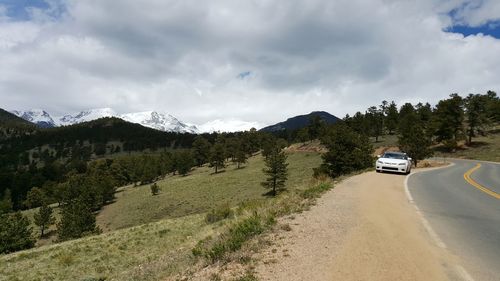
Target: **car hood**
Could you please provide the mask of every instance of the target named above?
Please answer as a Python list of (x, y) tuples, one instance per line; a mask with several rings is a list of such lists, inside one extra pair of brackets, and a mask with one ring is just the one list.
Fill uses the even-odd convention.
[(409, 161), (407, 160), (396, 159), (388, 158), (380, 158), (377, 160), (385, 163), (388, 164), (398, 164), (403, 163), (405, 164)]

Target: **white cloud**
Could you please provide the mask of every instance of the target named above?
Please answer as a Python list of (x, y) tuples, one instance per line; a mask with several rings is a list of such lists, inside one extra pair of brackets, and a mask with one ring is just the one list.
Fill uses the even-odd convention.
[[(315, 110), (324, 110), (341, 117), (384, 100), (434, 102), (453, 93), (484, 92), (489, 89), (498, 90), (500, 85), (500, 40), (485, 36), (461, 36), (441, 31), (452, 22), (446, 13), (455, 7), (463, 7), (459, 17), (473, 24), (493, 18), (493, 13), (488, 14), (484, 9), (495, 11), (497, 1), (485, 1), (480, 9), (472, 10), (457, 0), (423, 1), (385, 0), (240, 1), (220, 0), (205, 2), (190, 0), (120, 0), (92, 0), (86, 1), (68, 0), (65, 11), (55, 21), (51, 10), (46, 18), (41, 10), (37, 10), (35, 18), (30, 22), (11, 21), (0, 8), (0, 96), (2, 107), (9, 109), (37, 107), (57, 114), (90, 108), (111, 107), (120, 113), (149, 110), (166, 111), (184, 121), (202, 124), (212, 120), (251, 120), (251, 124), (266, 125)], [(251, 73), (241, 80), (238, 74)]]

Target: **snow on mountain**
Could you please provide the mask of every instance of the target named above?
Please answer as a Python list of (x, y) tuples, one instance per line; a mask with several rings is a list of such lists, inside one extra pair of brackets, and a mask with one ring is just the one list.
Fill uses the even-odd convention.
[(87, 110), (74, 114), (68, 114), (57, 118), (53, 118), (46, 111), (39, 109), (35, 109), (24, 111), (10, 111), (14, 114), (41, 127), (49, 128), (47, 127), (67, 126), (106, 117), (114, 117), (122, 119), (126, 121), (139, 124), (151, 128), (163, 131), (198, 134), (208, 132), (228, 132), (245, 131), (251, 128), (259, 128), (263, 126), (256, 122), (248, 122), (237, 119), (217, 119), (198, 126), (191, 124), (182, 122), (173, 116), (164, 112), (150, 111), (122, 114), (117, 114), (112, 108), (99, 108)]
[(109, 108), (101, 108), (97, 109), (93, 109), (82, 111), (74, 115), (66, 115), (57, 119), (57, 126), (64, 126), (71, 125), (94, 120), (101, 118), (108, 117), (118, 117), (118, 115), (113, 109)]
[(171, 115), (164, 113), (159, 113), (155, 111), (144, 111), (146, 112), (131, 113), (120, 115), (119, 118), (129, 122), (141, 124), (141, 125), (163, 131), (170, 131), (184, 133), (191, 133), (195, 134), (199, 132), (196, 126), (180, 122), (179, 120)]
[(43, 110), (39, 109), (30, 109), (32, 110), (20, 111), (14, 110), (10, 112), (17, 116), (35, 124), (43, 128), (49, 128), (54, 127), (56, 126), (56, 122), (54, 120), (50, 115), (50, 114)]
[(237, 119), (217, 119), (203, 124), (198, 126), (199, 130), (202, 132), (206, 132), (208, 133), (220, 131), (221, 132), (231, 132), (246, 131), (252, 128), (257, 128), (263, 127), (259, 123), (255, 122), (250, 122), (244, 121)]

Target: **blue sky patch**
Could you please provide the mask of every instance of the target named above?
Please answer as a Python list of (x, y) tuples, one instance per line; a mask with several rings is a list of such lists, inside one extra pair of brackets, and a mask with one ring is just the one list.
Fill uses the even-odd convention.
[(475, 35), (480, 33), (491, 36), (495, 38), (500, 39), (500, 21), (495, 21), (497, 22), (490, 22), (486, 24), (477, 27), (473, 27), (465, 25), (456, 25), (449, 27), (445, 30), (446, 32), (459, 33), (465, 35), (463, 36)]
[(7, 15), (11, 20), (18, 21), (27, 21), (31, 19), (30, 9), (34, 8), (48, 11), (50, 10), (48, 14), (54, 18), (58, 18), (62, 13), (64, 9), (62, 4), (60, 3), (57, 4), (57, 9), (49, 10), (53, 7), (43, 0), (0, 0), (0, 5), (1, 5), (7, 8)]

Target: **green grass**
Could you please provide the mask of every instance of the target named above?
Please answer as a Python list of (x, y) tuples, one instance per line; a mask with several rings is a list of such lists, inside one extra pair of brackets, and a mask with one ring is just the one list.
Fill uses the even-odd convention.
[[(0, 256), (0, 280), (93, 280), (103, 279), (108, 280), (160, 280), (184, 271), (196, 262), (192, 250), (198, 241), (213, 237), (215, 243), (223, 246), (224, 250), (235, 251), (248, 239), (262, 231), (260, 223), (252, 220), (246, 221), (256, 210), (268, 210), (273, 217), (301, 209), (303, 197), (298, 195), (314, 184), (312, 177), (312, 169), (322, 163), (319, 154), (310, 152), (298, 152), (289, 155), (289, 178), (287, 185), (289, 191), (275, 198), (264, 196), (267, 191), (260, 184), (264, 177), (262, 172), (263, 161), (261, 156), (252, 157), (246, 167), (238, 170), (231, 165), (222, 173), (214, 175), (212, 170), (207, 167), (196, 169), (188, 177), (174, 176), (158, 182), (161, 190), (158, 196), (152, 196), (149, 186), (129, 187), (124, 188), (118, 193), (116, 202), (105, 207), (98, 217), (98, 223), (106, 230), (103, 234), (57, 244), (47, 245), (21, 252)], [(234, 219), (228, 219), (212, 224), (206, 222), (206, 213), (214, 208), (226, 204), (234, 209)], [(224, 236), (227, 241), (217, 239), (218, 235), (228, 230), (233, 234)], [(31, 218), (35, 210), (30, 210), (25, 213)], [(268, 218), (267, 213), (259, 214), (261, 218)], [(271, 221), (263, 220), (267, 224)]]
[[(105, 207), (98, 217), (98, 223), (104, 231), (115, 230), (168, 218), (182, 217), (186, 215), (206, 212), (219, 205), (228, 204), (232, 207), (243, 201), (257, 199), (266, 200), (263, 194), (267, 192), (260, 184), (264, 179), (262, 171), (264, 165), (263, 158), (259, 155), (249, 159), (249, 163), (243, 169), (238, 169), (233, 165), (228, 166), (223, 173), (213, 174), (213, 169), (207, 167), (197, 168), (189, 175), (185, 177), (179, 176), (170, 177), (158, 182), (160, 193), (152, 197), (149, 186), (130, 187), (117, 194), (117, 202)], [(304, 188), (312, 176), (312, 169), (320, 165), (321, 157), (316, 153), (290, 153), (288, 157), (289, 169), (289, 178), (286, 186), (291, 190)]]

